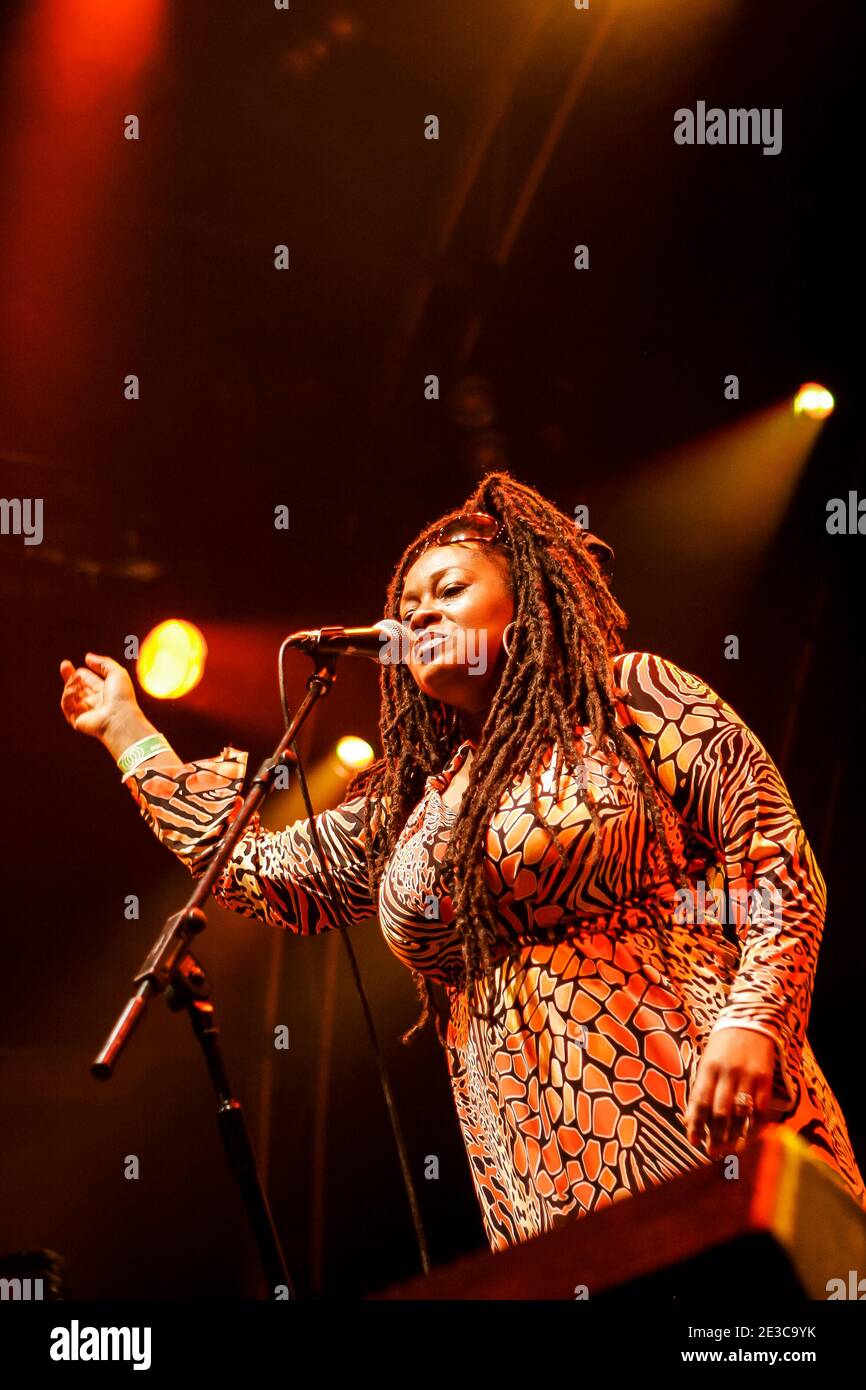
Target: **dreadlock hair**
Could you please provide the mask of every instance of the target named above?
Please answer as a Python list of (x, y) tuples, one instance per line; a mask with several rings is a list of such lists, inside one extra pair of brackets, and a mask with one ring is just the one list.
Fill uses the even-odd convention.
[[(623, 650), (622, 634), (629, 623), (573, 520), (535, 490), (502, 471), (487, 474), (463, 507), (430, 524), (403, 552), (388, 586), (384, 617), (397, 618), (405, 577), (420, 550), (444, 525), (471, 510), (495, 516), (507, 533), (514, 634), (475, 756), (472, 775), (461, 802), (441, 868), (449, 887), (463, 958), (462, 989), (492, 977), (497, 913), (484, 877), (486, 826), (504, 791), (521, 775), (529, 772), (533, 809), (566, 865), (566, 852), (549, 828), (539, 806), (537, 780), (547, 749), (554, 743), (561, 749), (557, 777), (580, 764), (575, 731), (588, 724), (599, 749), (608, 748), (613, 767), (621, 757), (643, 791), (660, 848), (673, 882), (688, 883), (667, 842), (659, 794), (634, 744), (615, 717), (614, 702), (626, 694), (614, 685), (611, 658)], [(384, 756), (350, 782), (348, 791), (365, 794), (365, 842), (369, 876), (374, 894), (408, 817), (422, 797), (426, 777), (441, 770), (463, 739), (457, 711), (421, 692), (405, 663), (381, 665), (380, 735)], [(412, 970), (423, 1011), (401, 1041), (407, 1044), (435, 1013), (437, 1035), (444, 1046), (441, 1019), (427, 978)], [(592, 857), (599, 853), (600, 813), (590, 800), (593, 831)], [(387, 817), (374, 815), (377, 801), (388, 807)], [(489, 1010), (477, 1016), (493, 1022)]]

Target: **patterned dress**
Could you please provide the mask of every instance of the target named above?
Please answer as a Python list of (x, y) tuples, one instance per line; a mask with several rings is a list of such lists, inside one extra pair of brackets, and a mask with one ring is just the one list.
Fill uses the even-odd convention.
[[(497, 909), (498, 938), (493, 986), (475, 986), (472, 1008), (458, 981), (462, 955), (440, 866), (458, 809), (444, 805), (442, 795), (473, 746), (462, 742), (441, 772), (428, 778), (423, 797), (406, 822), (374, 903), (369, 890), (364, 853), (363, 797), (356, 797), (315, 817), (348, 921), (359, 922), (377, 912), (385, 940), (397, 957), (441, 987), (448, 1009), (446, 1054), (457, 1114), (490, 1247), (497, 1251), (710, 1161), (687, 1140), (684, 1117), (698, 1062), (711, 1032), (730, 1027), (756, 1029), (776, 1042), (772, 1118), (799, 1133), (862, 1207), (866, 1193), (840, 1108), (805, 1037), (825, 910), (825, 884), (779, 773), (760, 742), (728, 705), (700, 680), (652, 653), (627, 653), (613, 659), (615, 677), (625, 696), (616, 709), (663, 795), (665, 828), (670, 848), (695, 888), (692, 903), (669, 879), (641, 788), (611, 745), (599, 749), (587, 728), (578, 731), (581, 766), (561, 769), (556, 749), (547, 750), (538, 796), (551, 832), (567, 852), (563, 861), (532, 809), (528, 775), (514, 780), (488, 822), (485, 872)], [(235, 848), (214, 893), (224, 907), (304, 935), (336, 926), (306, 820), (271, 833), (254, 820)], [(147, 822), (197, 877), (241, 804), (247, 754), (227, 747), (219, 758), (183, 764), (166, 752), (133, 774), (127, 782)], [(600, 839), (595, 843), (589, 804), (599, 813)], [(725, 888), (736, 911), (723, 911)], [(490, 1009), (494, 1023), (473, 1016)]]

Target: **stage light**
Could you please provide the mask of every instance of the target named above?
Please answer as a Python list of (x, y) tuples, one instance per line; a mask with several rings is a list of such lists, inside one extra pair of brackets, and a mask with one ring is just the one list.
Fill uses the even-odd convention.
[(148, 694), (160, 699), (179, 698), (194, 688), (202, 678), (207, 654), (207, 647), (203, 634), (195, 625), (184, 620), (172, 619), (160, 624), (149, 632), (141, 646), (136, 669), (139, 682)]
[(333, 15), (328, 24), (328, 29), (333, 36), (341, 41), (357, 37), (360, 31), (360, 23), (357, 17), (347, 12), (341, 12)]
[(285, 55), (284, 62), (287, 68), (296, 76), (303, 76), (312, 70), (315, 61), (314, 56), (309, 48), (297, 46), (290, 49)]
[(357, 771), (367, 767), (373, 762), (375, 756), (373, 748), (366, 740), (353, 736), (344, 736), (338, 742), (336, 748), (336, 756), (343, 768), (353, 771)]
[(833, 396), (826, 388), (815, 382), (810, 382), (802, 385), (796, 395), (794, 402), (794, 413), (798, 415), (805, 414), (809, 419), (821, 420), (826, 418), (832, 413), (835, 404)]

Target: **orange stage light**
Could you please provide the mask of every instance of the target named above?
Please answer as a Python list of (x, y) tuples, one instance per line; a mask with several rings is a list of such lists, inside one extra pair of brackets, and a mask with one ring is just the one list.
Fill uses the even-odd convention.
[(835, 403), (833, 396), (827, 389), (815, 382), (807, 382), (800, 387), (794, 399), (794, 413), (798, 415), (804, 414), (811, 419), (821, 420), (826, 418), (832, 413)]
[(207, 655), (207, 647), (203, 634), (195, 625), (184, 620), (172, 619), (160, 624), (149, 633), (142, 643), (136, 669), (140, 684), (148, 694), (161, 699), (179, 698), (194, 688), (201, 680)]
[(373, 748), (366, 740), (355, 736), (344, 736), (338, 742), (336, 748), (336, 755), (342, 767), (351, 771), (355, 771), (368, 767), (373, 761), (375, 756)]

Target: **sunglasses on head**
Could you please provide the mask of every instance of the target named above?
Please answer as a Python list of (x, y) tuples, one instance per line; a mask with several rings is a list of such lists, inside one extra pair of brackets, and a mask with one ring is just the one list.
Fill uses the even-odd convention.
[[(468, 541), (496, 543), (509, 548), (510, 542), (504, 524), (488, 514), (477, 512), (470, 512), (453, 519), (438, 529), (431, 538), (416, 548), (411, 558), (415, 558), (429, 548)], [(586, 530), (582, 531), (585, 544), (599, 565), (605, 565), (614, 559), (613, 548)]]

